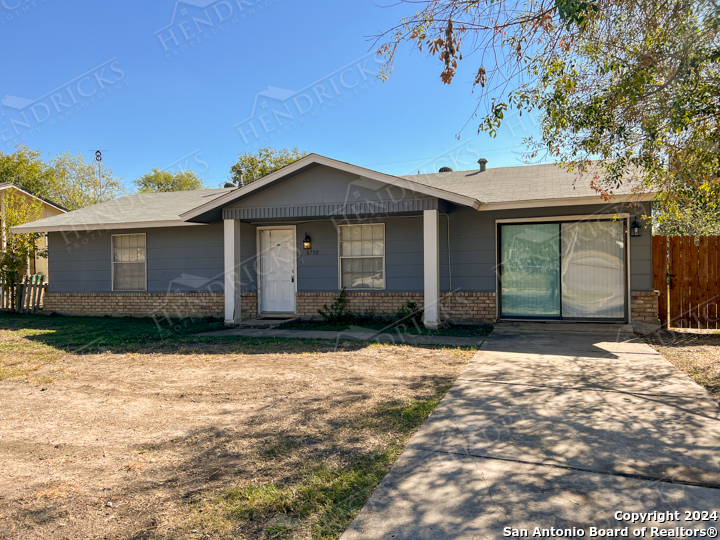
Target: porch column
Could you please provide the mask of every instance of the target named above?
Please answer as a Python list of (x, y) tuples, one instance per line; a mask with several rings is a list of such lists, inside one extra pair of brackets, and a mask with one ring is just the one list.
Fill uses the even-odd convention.
[(426, 327), (433, 329), (439, 327), (439, 311), (438, 307), (439, 297), (439, 210), (424, 210), (423, 215), (424, 261), (424, 314), (423, 321)]
[(240, 221), (233, 219), (224, 219), (224, 291), (225, 313), (225, 323), (230, 324), (241, 321), (241, 285), (240, 281), (241, 277), (240, 256)]

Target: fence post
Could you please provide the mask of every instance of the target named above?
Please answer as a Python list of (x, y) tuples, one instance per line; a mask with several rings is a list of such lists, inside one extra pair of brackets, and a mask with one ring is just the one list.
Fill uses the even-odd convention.
[(41, 273), (36, 275), (35, 292), (35, 298), (34, 302), (33, 313), (37, 313), (40, 308), (42, 297), (43, 290), (44, 286), (44, 277)]
[(29, 297), (29, 307), (28, 312), (34, 314), (35, 310), (37, 291), (37, 283), (34, 275), (31, 279), (30, 290), (28, 295)]
[(659, 291), (658, 306), (658, 316), (663, 327), (668, 327), (668, 276), (670, 273), (667, 254), (668, 250), (668, 237), (664, 236), (652, 236), (653, 283), (653, 288)]
[(32, 291), (32, 276), (26, 276), (25, 280), (24, 295), (23, 309), (23, 313), (28, 313), (30, 310), (30, 303)]
[(15, 295), (14, 302), (13, 311), (17, 312), (21, 312), (23, 293), (23, 286), (22, 280), (16, 284), (15, 289)]

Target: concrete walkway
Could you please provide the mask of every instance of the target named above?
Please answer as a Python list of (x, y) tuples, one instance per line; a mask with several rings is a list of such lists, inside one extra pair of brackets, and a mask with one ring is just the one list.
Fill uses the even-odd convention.
[(221, 337), (232, 336), (255, 337), (271, 337), (297, 339), (317, 339), (330, 340), (338, 342), (347, 341), (358, 341), (418, 345), (443, 345), (456, 347), (461, 346), (479, 346), (485, 341), (486, 337), (461, 337), (416, 335), (392, 332), (356, 331), (346, 331), (342, 332), (330, 331), (286, 330), (275, 328), (269, 329), (233, 328), (224, 330), (201, 333), (196, 335), (202, 337)]
[[(530, 538), (535, 528), (583, 528), (588, 539), (591, 527), (717, 527), (719, 522), (684, 522), (684, 511), (720, 511), (720, 416), (718, 406), (705, 391), (636, 337), (621, 329), (589, 333), (540, 330), (499, 325), (407, 448), (340, 540), (382, 539), (417, 540), (503, 538), (503, 528), (527, 529)], [(679, 511), (682, 520), (659, 525), (658, 518), (633, 525), (615, 520), (615, 512), (654, 512)], [(641, 538), (651, 538), (649, 528)]]

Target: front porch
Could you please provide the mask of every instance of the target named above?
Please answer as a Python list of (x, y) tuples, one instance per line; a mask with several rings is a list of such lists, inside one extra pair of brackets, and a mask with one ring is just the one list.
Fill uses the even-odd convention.
[[(248, 310), (242, 303), (248, 301), (247, 292), (256, 293), (254, 305), (257, 315), (272, 314), (290, 314), (306, 318), (318, 318), (318, 309), (333, 302), (344, 286), (351, 311), (388, 316), (396, 314), (406, 302), (413, 302), (424, 309), (424, 325), (429, 328), (437, 328), (442, 322), (440, 283), (440, 210), (436, 208), (413, 211), (406, 207), (396, 214), (367, 215), (350, 219), (324, 216), (303, 223), (302, 227), (311, 229), (322, 222), (326, 231), (325, 246), (329, 253), (323, 253), (322, 264), (307, 263), (305, 259), (319, 254), (320, 250), (303, 245), (304, 234), (296, 221), (274, 221), (243, 223), (247, 230), (242, 234), (243, 221), (227, 215), (238, 216), (237, 210), (224, 210), (224, 320), (227, 325), (235, 325), (247, 316)], [(391, 263), (386, 263), (385, 221), (397, 217), (412, 218), (412, 233), (405, 243), (411, 243), (414, 247), (405, 255), (388, 254)], [(367, 227), (372, 225), (383, 226), (383, 238), (358, 242), (358, 255), (344, 257), (344, 251), (350, 251), (340, 238), (342, 227)], [(394, 258), (419, 262), (405, 275), (388, 275), (387, 269), (400, 265)], [(369, 274), (345, 272), (345, 268), (358, 261), (375, 263), (375, 268)], [(481, 312), (485, 320), (494, 317), (494, 302)], [(449, 312), (459, 312), (457, 299), (447, 303)], [(255, 252), (253, 270), (248, 269), (247, 254)], [(398, 246), (404, 243), (393, 231), (389, 236)], [(336, 234), (334, 250), (330, 236), (332, 229)], [(407, 290), (396, 290), (404, 284)], [(244, 247), (243, 241), (252, 244)]]

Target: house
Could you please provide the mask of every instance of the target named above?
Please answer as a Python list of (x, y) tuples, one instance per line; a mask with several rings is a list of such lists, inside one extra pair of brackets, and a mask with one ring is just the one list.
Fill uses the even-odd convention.
[(652, 286), (651, 230), (639, 226), (631, 236), (630, 227), (650, 212), (651, 193), (634, 193), (632, 184), (624, 186), (607, 202), (585, 180), (549, 164), (491, 169), (481, 159), (479, 170), (453, 171), (445, 166), (438, 173), (397, 177), (312, 154), (241, 188), (133, 195), (18, 227), (14, 230), (48, 232), (50, 273), (44, 309), (58, 313), (96, 315), (224, 316), (227, 324), (258, 315), (294, 314), (305, 318), (318, 317), (317, 309), (331, 302), (344, 287), (351, 310), (395, 314), (407, 300), (423, 306), (426, 325), (433, 327), (445, 320), (468, 321), (506, 319), (602, 321), (654, 321), (657, 316), (657, 297)]
[[(41, 206), (39, 214), (36, 218), (41, 219), (59, 215), (66, 213), (67, 209), (52, 201), (39, 197), (27, 189), (17, 186), (11, 183), (0, 183), (0, 221), (4, 223), (5, 217), (7, 196), (10, 192), (16, 197), (23, 201), (39, 201)], [(27, 271), (31, 274), (39, 274), (48, 275), (48, 262), (46, 258), (37, 256), (33, 260), (29, 262)], [(3, 252), (6, 248), (7, 240), (4, 227), (0, 227), (2, 234), (0, 241)], [(47, 238), (41, 238), (37, 243), (38, 252), (47, 248)]]

